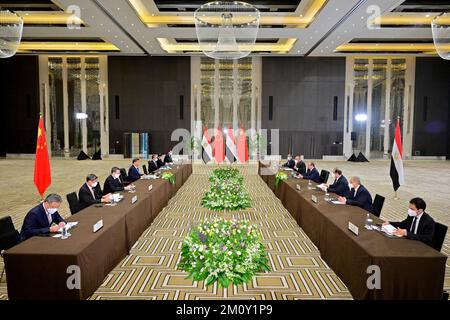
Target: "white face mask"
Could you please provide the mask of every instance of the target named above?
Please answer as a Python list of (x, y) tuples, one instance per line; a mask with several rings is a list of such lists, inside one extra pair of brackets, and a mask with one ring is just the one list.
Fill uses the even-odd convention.
[(47, 210), (49, 214), (53, 214), (57, 212), (59, 210), (56, 208), (48, 208)]
[(408, 209), (408, 215), (411, 217), (415, 217), (417, 216), (417, 212), (411, 209)]
[(354, 188), (352, 184), (350, 183), (349, 182), (349, 187), (350, 189)]
[(114, 179), (118, 179), (120, 176), (120, 174), (114, 174), (113, 177)]
[(98, 184), (98, 182), (94, 182), (92, 185), (92, 188), (96, 188), (96, 187)]
[(288, 161), (292, 160), (292, 157), (288, 157), (287, 159)]

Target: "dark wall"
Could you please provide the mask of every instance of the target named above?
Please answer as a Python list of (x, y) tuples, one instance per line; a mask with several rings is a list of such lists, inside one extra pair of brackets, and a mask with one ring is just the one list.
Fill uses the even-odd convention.
[(438, 58), (416, 58), (415, 100), (414, 124), (413, 147), (413, 153), (420, 150), (420, 155), (425, 156), (446, 156), (450, 159), (450, 132), (449, 128), (450, 118), (450, 61), (445, 60)]
[(37, 56), (17, 56), (7, 59), (0, 59), (0, 97), (2, 120), (2, 138), (0, 150), (0, 156), (4, 156), (8, 153), (34, 153), (36, 146), (37, 127), (39, 118), (39, 96), (38, 85), (39, 81), (38, 60)]
[[(263, 58), (262, 63), (262, 129), (280, 129), (280, 154), (285, 155), (289, 152), (305, 155), (306, 158), (320, 158), (324, 155), (342, 155), (342, 145), (332, 145), (336, 141), (343, 142), (344, 105), (345, 87), (345, 58), (309, 58)], [(269, 120), (269, 106), (271, 95), (273, 99), (273, 120)], [(334, 103), (335, 96), (337, 96), (337, 119), (333, 121)]]
[[(109, 57), (108, 62), (109, 89), (110, 145), (110, 153), (123, 153), (123, 132), (149, 132), (150, 153), (164, 153), (177, 142), (170, 142), (170, 135), (175, 128), (185, 128), (190, 130), (190, 57)], [(183, 96), (184, 103), (183, 114), (183, 119), (180, 119), (180, 96)], [(117, 116), (116, 103), (117, 98), (119, 113)]]

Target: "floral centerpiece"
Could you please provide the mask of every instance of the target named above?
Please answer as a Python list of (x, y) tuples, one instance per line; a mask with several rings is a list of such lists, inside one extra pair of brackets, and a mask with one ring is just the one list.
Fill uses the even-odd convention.
[(172, 174), (174, 173), (168, 172), (164, 172), (163, 174), (162, 172), (161, 178), (167, 180), (172, 184), (175, 185), (176, 181), (176, 179), (174, 175)]
[(249, 208), (251, 205), (251, 201), (249, 196), (245, 191), (243, 185), (243, 177), (237, 169), (231, 168), (221, 168), (213, 171), (213, 175), (209, 179), (211, 185), (210, 189), (202, 196), (201, 205), (212, 210), (239, 210)]
[(275, 176), (275, 186), (278, 187), (280, 183), (284, 180), (287, 180), (288, 178), (287, 174), (284, 172), (278, 172)]
[(255, 226), (249, 224), (248, 221), (226, 220), (216, 218), (216, 219), (203, 221), (195, 228), (190, 232), (183, 242), (181, 252), (181, 259), (178, 268), (188, 273), (188, 278), (197, 281), (205, 281), (206, 287), (218, 281), (219, 286), (226, 287), (230, 284), (238, 284), (247, 283), (255, 276), (256, 272), (270, 271), (266, 250), (261, 242), (261, 237)]

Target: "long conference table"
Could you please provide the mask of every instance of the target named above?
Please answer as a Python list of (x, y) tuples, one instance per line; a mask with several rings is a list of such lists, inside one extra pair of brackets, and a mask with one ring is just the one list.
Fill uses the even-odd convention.
[[(277, 171), (270, 168), (270, 164), (259, 162), (258, 172), (261, 177), (272, 190), (299, 225), (318, 248), (323, 259), (343, 281), (355, 299), (442, 299), (446, 263), (447, 257), (441, 253), (421, 242), (400, 238), (390, 238), (376, 231), (364, 229), (367, 212), (358, 207), (345, 205), (335, 205), (324, 200), (324, 192), (316, 189), (308, 190), (307, 181), (290, 177), (275, 187), (275, 175)], [(374, 288), (375, 279), (369, 277), (375, 274), (372, 266), (379, 267), (380, 275), (380, 289)], [(359, 231), (357, 236), (348, 229), (349, 221), (357, 226)], [(371, 215), (374, 223), (382, 223), (381, 219)], [(317, 197), (317, 203), (312, 201), (312, 195)], [(291, 172), (286, 172), (289, 177)], [(300, 190), (296, 189), (299, 184)]]
[[(78, 225), (73, 229), (69, 231), (72, 235), (67, 239), (62, 239), (50, 237), (33, 237), (8, 250), (4, 255), (5, 268), (7, 277), (8, 296), (10, 300), (39, 300), (48, 299), (81, 300), (90, 297), (102, 283), (110, 271), (114, 269), (129, 252), (134, 244), (172, 197), (184, 183), (192, 173), (192, 163), (176, 165), (169, 171), (175, 175), (176, 181), (175, 185), (170, 184), (167, 180), (159, 179), (139, 180), (135, 182), (136, 189), (135, 193), (122, 192), (124, 199), (115, 206), (91, 206), (70, 217), (66, 221), (77, 221)], [(99, 220), (103, 220), (103, 227), (94, 234), (93, 227)], [(137, 201), (132, 204), (132, 198), (137, 196)]]

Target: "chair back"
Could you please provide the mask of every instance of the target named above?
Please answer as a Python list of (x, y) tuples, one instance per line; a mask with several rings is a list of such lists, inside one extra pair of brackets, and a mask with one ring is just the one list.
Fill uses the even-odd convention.
[(438, 251), (441, 251), (446, 235), (448, 227), (440, 223), (436, 222), (435, 223), (435, 227), (434, 234), (432, 240), (432, 247)]
[(79, 202), (77, 194), (74, 192), (73, 192), (66, 195), (66, 198), (69, 204), (69, 208), (72, 215), (73, 215), (80, 211), (81, 208)]
[(372, 214), (378, 217), (380, 217), (381, 212), (384, 204), (385, 199), (386, 198), (378, 194), (376, 194), (374, 199), (373, 204)]
[(327, 182), (329, 178), (330, 172), (326, 170), (321, 170), (320, 177), (321, 184), (322, 183), (327, 183)]
[(141, 167), (143, 167), (144, 174), (146, 175), (150, 174), (149, 173), (147, 169), (147, 167), (145, 164)]
[(12, 221), (11, 216), (7, 216), (0, 219), (0, 252), (4, 251), (2, 250), (7, 250), (18, 244), (20, 241), (20, 235), (18, 231), (16, 230)]

